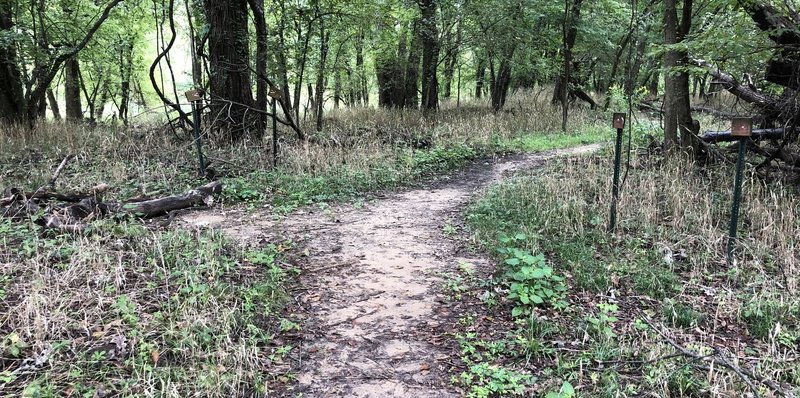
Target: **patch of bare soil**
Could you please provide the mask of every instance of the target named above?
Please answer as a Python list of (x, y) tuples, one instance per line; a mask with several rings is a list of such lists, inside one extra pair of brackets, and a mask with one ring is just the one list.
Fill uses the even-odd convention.
[(198, 213), (187, 214), (182, 220), (184, 224), (216, 228), (245, 243), (288, 238), (302, 245), (306, 255), (297, 302), (304, 314), (303, 339), (297, 365), (298, 384), (292, 393), (308, 397), (445, 397), (462, 395), (450, 382), (451, 357), (457, 357), (439, 325), (451, 317), (440, 289), (442, 273), (464, 260), (480, 268), (492, 266), (486, 258), (463, 258), (457, 243), (446, 238), (442, 228), (449, 220), (460, 219), (464, 208), (477, 191), (515, 171), (534, 168), (555, 157), (592, 152), (598, 149), (597, 144), (570, 149), (536, 154), (516, 155), (491, 161), (478, 162), (462, 172), (436, 181), (425, 187), (394, 194), (359, 208), (344, 204), (324, 211), (306, 209), (277, 221), (264, 211), (244, 216), (237, 212), (213, 215)]

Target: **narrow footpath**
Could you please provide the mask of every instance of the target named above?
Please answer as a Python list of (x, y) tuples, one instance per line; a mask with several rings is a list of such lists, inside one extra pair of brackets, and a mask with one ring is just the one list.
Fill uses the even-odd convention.
[(305, 397), (453, 397), (462, 395), (452, 386), (448, 372), (453, 354), (448, 348), (446, 340), (453, 338), (443, 333), (440, 327), (450, 314), (442, 304), (446, 298), (440, 291), (443, 273), (463, 261), (479, 267), (492, 266), (486, 257), (472, 256), (444, 233), (443, 226), (462, 219), (464, 208), (479, 191), (516, 171), (535, 168), (556, 157), (575, 155), (597, 151), (599, 144), (543, 153), (509, 156), (494, 162), (479, 162), (456, 174), (433, 181), (425, 187), (392, 194), (358, 208), (351, 205), (334, 206), (326, 211), (309, 209), (295, 213), (279, 221), (267, 221), (265, 215), (253, 214), (232, 224), (228, 216), (189, 214), (183, 217), (184, 223), (220, 228), (236, 239), (256, 241), (281, 236), (292, 239), (306, 249), (307, 263), (303, 265), (302, 294), (296, 299), (307, 311), (303, 332), (305, 339), (300, 350), (297, 395)]

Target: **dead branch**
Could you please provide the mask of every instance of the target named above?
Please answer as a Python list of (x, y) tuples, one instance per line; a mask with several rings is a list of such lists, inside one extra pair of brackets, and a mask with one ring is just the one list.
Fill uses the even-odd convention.
[(758, 389), (752, 381), (756, 381), (766, 386), (771, 389), (777, 394), (784, 397), (795, 398), (795, 396), (792, 392), (785, 389), (773, 381), (760, 376), (751, 371), (735, 365), (730, 361), (725, 353), (717, 347), (711, 347), (712, 351), (711, 355), (701, 355), (690, 350), (679, 344), (651, 321), (644, 313), (640, 314), (642, 320), (666, 342), (683, 356), (691, 359), (692, 361), (710, 363), (729, 370), (736, 374), (748, 387), (756, 398), (761, 396)]
[(61, 163), (57, 168), (49, 181), (48, 185), (50, 188), (54, 188), (55, 183), (58, 178), (63, 170), (71, 160), (75, 158), (75, 155), (68, 155), (63, 159)]
[(158, 216), (177, 210), (205, 204), (210, 202), (212, 195), (222, 192), (223, 184), (219, 181), (215, 181), (205, 185), (180, 194), (162, 198), (132, 203), (120, 204), (110, 204), (109, 207), (112, 212), (124, 212), (146, 218)]

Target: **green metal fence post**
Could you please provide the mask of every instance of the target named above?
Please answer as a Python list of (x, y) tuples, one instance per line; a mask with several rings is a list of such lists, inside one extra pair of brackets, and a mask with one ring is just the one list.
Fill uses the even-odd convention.
[(617, 225), (617, 206), (619, 194), (619, 188), (621, 169), (621, 158), (623, 134), (623, 130), (625, 126), (625, 120), (626, 114), (622, 113), (615, 113), (613, 117), (613, 126), (617, 131), (616, 138), (613, 182), (612, 191), (612, 197), (609, 226), (608, 228), (610, 232), (615, 232)]
[(744, 169), (746, 156), (747, 142), (752, 133), (752, 119), (748, 118), (735, 118), (732, 120), (731, 135), (738, 138), (738, 154), (734, 187), (733, 200), (727, 245), (727, 264), (732, 265), (734, 261), (734, 253), (736, 245), (738, 227), (738, 223), (741, 201)]

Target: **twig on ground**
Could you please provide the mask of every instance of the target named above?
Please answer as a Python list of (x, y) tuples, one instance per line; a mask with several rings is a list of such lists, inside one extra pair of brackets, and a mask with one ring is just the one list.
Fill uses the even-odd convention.
[(677, 350), (680, 355), (687, 357), (694, 361), (708, 362), (725, 368), (735, 373), (749, 388), (756, 398), (761, 396), (758, 389), (753, 382), (753, 380), (757, 381), (771, 389), (777, 394), (784, 397), (795, 398), (796, 396), (791, 392), (786, 390), (773, 381), (757, 375), (753, 372), (742, 368), (735, 365), (730, 362), (725, 354), (717, 347), (711, 347), (713, 351), (711, 355), (704, 356), (691, 351), (682, 346), (670, 337), (660, 328), (655, 326), (651, 320), (646, 315), (642, 313), (640, 318), (665, 341), (671, 346)]

